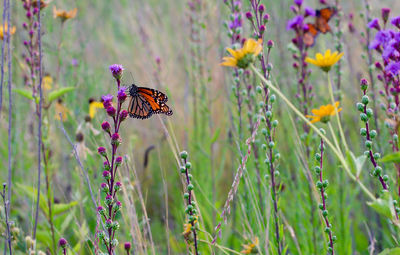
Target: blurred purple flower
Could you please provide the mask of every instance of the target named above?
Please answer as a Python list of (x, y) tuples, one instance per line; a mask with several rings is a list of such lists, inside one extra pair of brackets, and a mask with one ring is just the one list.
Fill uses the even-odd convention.
[(375, 18), (369, 22), (367, 26), (372, 29), (373, 28), (377, 29), (379, 32), (380, 28), (379, 22), (377, 18)]
[(299, 6), (301, 6), (303, 2), (303, 0), (294, 0), (294, 3)]
[(400, 71), (400, 62), (392, 62), (390, 63), (386, 66), (385, 71), (390, 72), (394, 75), (397, 75)]
[(233, 21), (230, 21), (228, 25), (229, 28), (233, 30), (234, 29), (240, 28), (242, 26), (242, 22), (241, 15), (242, 14), (237, 13), (233, 14), (234, 16), (234, 17)]
[(114, 64), (109, 67), (109, 68), (111, 72), (114, 77), (114, 78), (119, 80), (122, 76), (122, 75), (124, 69), (122, 65), (116, 64)]
[(395, 26), (400, 29), (400, 16), (399, 16), (392, 18), (391, 23)]
[(314, 16), (316, 15), (316, 11), (310, 7), (305, 7), (305, 15), (306, 17), (310, 16)]
[(296, 16), (292, 19), (288, 21), (287, 26), (287, 30), (295, 29), (297, 27), (301, 27), (302, 24), (304, 19), (302, 15), (298, 15)]

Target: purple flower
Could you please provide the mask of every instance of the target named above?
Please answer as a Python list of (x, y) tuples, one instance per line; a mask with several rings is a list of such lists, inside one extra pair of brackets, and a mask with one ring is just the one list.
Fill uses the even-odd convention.
[(106, 170), (110, 170), (110, 163), (109, 165), (108, 161), (104, 161), (103, 164), (104, 169)]
[(400, 29), (400, 16), (398, 16), (393, 18), (392, 17), (391, 24), (393, 24), (395, 26)]
[(303, 16), (299, 15), (296, 16), (292, 19), (288, 21), (287, 26), (287, 30), (295, 29), (301, 27), (302, 27), (303, 20), (304, 20)]
[(294, 3), (299, 6), (301, 6), (303, 2), (303, 0), (294, 0)]
[(112, 102), (113, 96), (109, 94), (107, 95), (103, 95), (102, 98), (104, 108), (106, 109), (112, 105)]
[(123, 158), (120, 156), (119, 155), (116, 159), (116, 163), (117, 165), (121, 165), (123, 161)]
[(108, 171), (103, 171), (103, 174), (102, 174), (104, 178), (108, 180), (111, 176), (111, 173)]
[(245, 14), (247, 19), (250, 19), (250, 21), (253, 17), (252, 13), (248, 11), (249, 12), (245, 12), (247, 13)]
[(67, 243), (66, 239), (62, 238), (60, 238), (58, 243), (61, 248), (65, 248), (67, 244)]
[(242, 24), (241, 14), (236, 13), (232, 15), (234, 16), (233, 20), (229, 22), (228, 27), (232, 30), (239, 28), (243, 25)]
[(115, 79), (120, 80), (122, 76), (123, 72), (124, 69), (122, 65), (116, 64), (114, 64), (109, 67), (109, 68), (111, 72)]
[(390, 63), (386, 66), (385, 71), (390, 72), (394, 75), (397, 75), (400, 71), (400, 62), (392, 62)]
[(126, 91), (125, 93), (126, 89), (125, 87), (121, 87), (119, 91), (118, 92), (117, 97), (120, 102), (126, 101), (124, 100), (127, 98)]
[(268, 22), (270, 18), (270, 16), (267, 12), (263, 17), (263, 19), (264, 23)]
[(258, 10), (261, 14), (262, 13), (265, 11), (265, 7), (262, 3), (260, 6), (259, 4)]
[(124, 110), (122, 110), (120, 114), (120, 121), (122, 121), (126, 119), (129, 114), (128, 111)]
[(119, 134), (117, 133), (113, 133), (115, 134), (112, 134), (111, 138), (111, 142), (112, 144), (117, 146), (121, 143), (121, 139)]
[(389, 8), (382, 8), (381, 10), (382, 18), (385, 24), (387, 22), (391, 9)]
[(131, 248), (131, 243), (129, 242), (125, 242), (124, 245), (124, 249), (129, 252), (129, 251)]
[(367, 26), (372, 29), (373, 28), (377, 29), (379, 31), (381, 29), (379, 23), (378, 19), (376, 18), (375, 18), (369, 22)]
[(382, 45), (384, 47), (392, 40), (394, 33), (392, 30), (381, 30), (380, 32), (379, 30), (375, 36), (375, 38), (371, 43), (369, 47), (371, 49), (376, 49), (380, 46)]
[(79, 63), (77, 59), (76, 60), (75, 58), (71, 60), (71, 65), (74, 66), (78, 66)]
[(104, 121), (101, 125), (102, 129), (107, 132), (110, 132), (111, 126), (109, 123), (110, 122)]
[(98, 153), (103, 156), (106, 156), (106, 149), (103, 147), (99, 147), (98, 149)]
[(112, 106), (108, 107), (106, 110), (108, 115), (112, 117), (115, 116), (116, 112), (116, 109)]
[(316, 15), (316, 11), (313, 9), (309, 7), (305, 7), (305, 17), (311, 16), (315, 16)]
[[(108, 184), (104, 183), (101, 183), (101, 189), (103, 192), (107, 192), (108, 190)], [(103, 171), (103, 177), (105, 173)]]

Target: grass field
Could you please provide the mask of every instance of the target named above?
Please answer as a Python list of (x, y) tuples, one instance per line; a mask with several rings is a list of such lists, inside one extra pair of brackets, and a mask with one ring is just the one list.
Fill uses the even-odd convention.
[(367, 254), (400, 255), (400, 143), (400, 5), (397, 0), (293, 0), (204, 0), (72, 1), (2, 0), (0, 34), (2, 44), (0, 114), (0, 182), (4, 183), (0, 190), (0, 252), (11, 254), (258, 254), (346, 255)]

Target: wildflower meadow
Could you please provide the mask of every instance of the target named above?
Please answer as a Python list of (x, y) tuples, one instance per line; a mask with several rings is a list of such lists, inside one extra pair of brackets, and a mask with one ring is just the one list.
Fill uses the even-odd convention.
[(1, 52), (0, 93), (0, 254), (60, 255), (160, 255), (225, 255), (232, 254), (301, 255), (400, 255), (400, 0), (148, 0), (126, 1), (1, 0), (0, 32)]

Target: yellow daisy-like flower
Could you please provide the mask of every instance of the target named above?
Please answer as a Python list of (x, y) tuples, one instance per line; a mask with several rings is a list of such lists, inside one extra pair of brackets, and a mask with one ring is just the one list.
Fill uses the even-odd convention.
[[(8, 25), (6, 22), (4, 25), (5, 29), (3, 31), (3, 24), (0, 25), (0, 38), (2, 41), (4, 37), (7, 33), (8, 29)], [(10, 35), (11, 35), (15, 34), (16, 30), (16, 27), (14, 26), (12, 26), (10, 31)]]
[(63, 22), (69, 19), (76, 17), (77, 12), (77, 8), (75, 8), (72, 10), (68, 12), (64, 10), (57, 10), (57, 9), (54, 5), (53, 10), (53, 12), (54, 18), (60, 18), (62, 21)]
[(252, 63), (255, 59), (255, 57), (259, 55), (262, 50), (262, 39), (255, 40), (250, 38), (251, 39), (246, 40), (242, 48), (235, 50), (231, 48), (227, 48), (227, 50), (231, 55), (231, 57), (224, 57), (223, 60), (224, 62), (221, 63), (222, 66), (226, 66), (243, 68), (244, 69), (248, 67), (250, 63)]
[(334, 106), (330, 104), (321, 106), (319, 109), (313, 109), (312, 112), (315, 115), (306, 115), (307, 118), (312, 118), (311, 123), (320, 122), (318, 121), (325, 123), (329, 122), (331, 116), (334, 116), (336, 113), (337, 112), (339, 113), (342, 109), (343, 108), (338, 108), (339, 106), (339, 102), (335, 102), (335, 104)]
[(43, 77), (43, 88), (46, 90), (50, 90), (52, 87), (53, 82), (53, 78), (49, 75), (47, 75)]
[(89, 115), (91, 119), (93, 119), (97, 111), (97, 109), (102, 108), (104, 108), (103, 103), (95, 101), (91, 101), (89, 104)]
[(257, 246), (259, 245), (259, 241), (258, 237), (254, 237), (251, 242), (252, 243), (246, 244), (242, 244), (243, 248), (243, 251), (242, 249), (241, 253), (246, 254), (257, 254), (258, 252)]
[(321, 68), (323, 71), (328, 72), (334, 64), (335, 64), (340, 60), (344, 53), (338, 53), (337, 51), (332, 54), (331, 55), (331, 50), (326, 50), (323, 56), (321, 53), (317, 53), (315, 59), (314, 59), (307, 57), (305, 60), (306, 62), (317, 66)]

